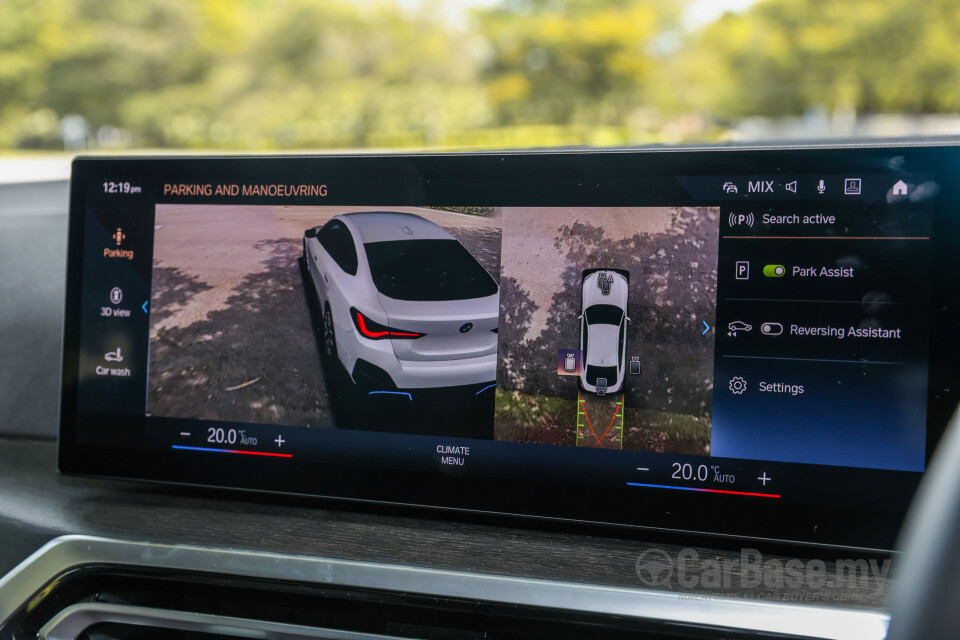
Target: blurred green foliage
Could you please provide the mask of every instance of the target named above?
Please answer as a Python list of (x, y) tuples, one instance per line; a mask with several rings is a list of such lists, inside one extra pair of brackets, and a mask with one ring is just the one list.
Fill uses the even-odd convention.
[(684, 3), (659, 0), (506, 0), (453, 14), (444, 0), (355, 0), (0, 0), (0, 148), (62, 148), (61, 121), (68, 115), (82, 115), (90, 146), (244, 149), (257, 150), (346, 147), (518, 147), (572, 145), (599, 146), (713, 137), (741, 117), (798, 115), (815, 106), (833, 113), (948, 113), (960, 110), (960, 4), (953, 0), (761, 0), (743, 13), (725, 15), (695, 31), (683, 27)]

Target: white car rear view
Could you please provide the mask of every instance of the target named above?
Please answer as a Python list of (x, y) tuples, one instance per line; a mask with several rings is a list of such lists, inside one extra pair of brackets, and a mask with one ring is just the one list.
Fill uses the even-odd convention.
[(355, 383), (370, 393), (396, 393), (412, 399), (412, 394), (403, 390), (479, 385), (478, 393), (492, 387), (496, 374), (498, 306), (499, 287), (495, 280), (455, 237), (438, 225), (414, 214), (393, 212), (339, 214), (320, 228), (308, 229), (304, 236), (304, 258), (319, 299), (323, 315), (324, 356), (339, 359)]

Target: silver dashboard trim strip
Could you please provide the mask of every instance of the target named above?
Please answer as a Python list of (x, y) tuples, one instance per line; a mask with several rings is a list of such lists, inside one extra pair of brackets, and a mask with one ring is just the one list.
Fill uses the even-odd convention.
[(830, 607), (757, 600), (717, 598), (695, 594), (586, 584), (559, 581), (297, 555), (118, 540), (72, 535), (56, 538), (33, 554), (0, 580), (0, 629), (25, 603), (32, 602), (51, 581), (70, 570), (89, 565), (108, 565), (242, 576), (252, 578), (375, 589), (600, 614), (838, 640), (881, 640), (886, 634), (890, 616), (884, 611)]
[(99, 603), (86, 603), (70, 606), (59, 613), (40, 629), (37, 640), (74, 640), (93, 625), (104, 623), (110, 623), (214, 634), (224, 636), (263, 640), (403, 640), (399, 637), (247, 619), (241, 618), (153, 608)]

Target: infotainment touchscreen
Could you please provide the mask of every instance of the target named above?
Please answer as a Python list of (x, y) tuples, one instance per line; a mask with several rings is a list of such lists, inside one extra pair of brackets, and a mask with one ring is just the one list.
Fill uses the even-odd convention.
[(222, 158), (82, 158), (75, 161), (72, 185), (59, 466), (68, 472), (665, 529), (887, 549), (956, 400), (958, 347), (952, 317), (957, 291), (958, 198), (952, 180), (960, 155), (955, 148), (861, 148)]

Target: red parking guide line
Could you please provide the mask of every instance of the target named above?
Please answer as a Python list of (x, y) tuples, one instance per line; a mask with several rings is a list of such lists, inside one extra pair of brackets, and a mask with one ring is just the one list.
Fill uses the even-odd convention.
[(171, 445), (173, 449), (209, 452), (239, 454), (287, 458), (292, 458), (294, 454), (289, 454), (265, 452), (238, 450), (212, 448), (176, 445)]

